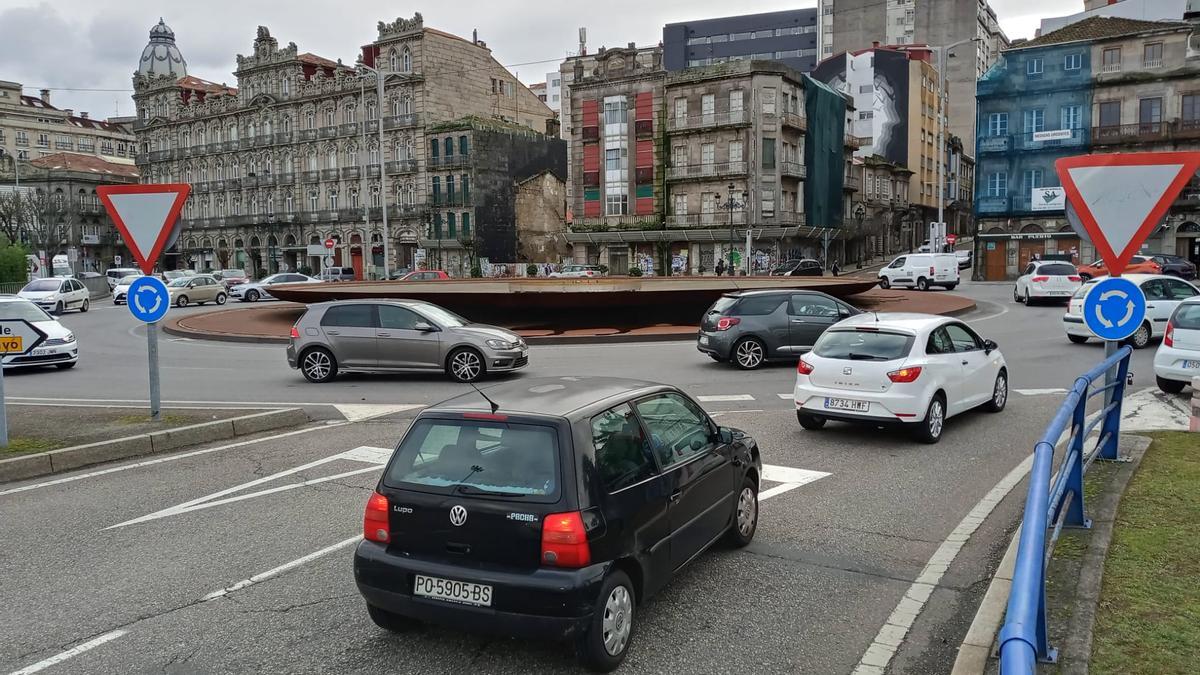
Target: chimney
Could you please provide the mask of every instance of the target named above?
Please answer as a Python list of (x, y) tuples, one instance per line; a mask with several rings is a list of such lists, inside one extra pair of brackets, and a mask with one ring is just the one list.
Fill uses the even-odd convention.
[(635, 42), (630, 42), (628, 43), (627, 44), (627, 48), (632, 50), (637, 48)]
[(64, 109), (64, 111), (67, 115), (69, 117), (73, 117), (74, 115), (74, 111), (75, 110), (67, 108), (69, 109)]
[(473, 29), (473, 30), (472, 34), (473, 38), (472, 40), (473, 44), (478, 44), (478, 33), (477, 29)]
[(881, 46), (879, 41), (873, 41), (872, 44), (872, 48), (877, 49)]
[(89, 113), (86, 111), (82, 111), (80, 114), (80, 118), (85, 119), (89, 119)]
[(40, 89), (40, 97), (43, 103), (49, 106), (50, 102), (50, 89)]

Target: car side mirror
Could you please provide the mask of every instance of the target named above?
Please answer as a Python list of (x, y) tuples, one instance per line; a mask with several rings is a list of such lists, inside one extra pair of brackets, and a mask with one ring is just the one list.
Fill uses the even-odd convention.
[(843, 307), (839, 307), (838, 316), (843, 319), (852, 316), (852, 312), (849, 308)]
[(733, 444), (733, 434), (731, 429), (726, 427), (718, 427), (717, 434), (719, 441), (723, 444)]
[(419, 322), (414, 325), (414, 329), (418, 331), (425, 332), (433, 332), (437, 330), (432, 324), (425, 322)]
[(990, 339), (984, 341), (984, 345), (985, 353), (990, 354), (991, 351), (998, 349), (998, 344), (994, 341)]

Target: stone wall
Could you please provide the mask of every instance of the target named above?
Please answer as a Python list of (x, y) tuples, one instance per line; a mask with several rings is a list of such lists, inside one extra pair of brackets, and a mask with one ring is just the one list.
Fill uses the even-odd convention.
[(521, 262), (557, 263), (570, 254), (571, 248), (562, 236), (565, 231), (566, 205), (566, 184), (562, 179), (549, 172), (545, 172), (516, 185), (515, 216), (517, 232), (517, 260)]

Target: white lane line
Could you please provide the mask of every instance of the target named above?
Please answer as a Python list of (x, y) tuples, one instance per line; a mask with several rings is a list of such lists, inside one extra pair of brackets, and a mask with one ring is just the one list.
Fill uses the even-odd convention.
[(701, 402), (722, 402), (745, 401), (754, 401), (755, 399), (752, 395), (746, 394), (734, 394), (730, 395), (701, 395), (694, 397)]
[(14, 671), (9, 675), (31, 675), (47, 668), (63, 662), (120, 637), (126, 634), (126, 630), (116, 630), (104, 634), (70, 649), (19, 670)]
[(976, 323), (990, 320), (1001, 317), (1009, 312), (1009, 308), (1008, 305), (1003, 303), (990, 301), (983, 301), (986, 302), (992, 303), (1001, 308), (1000, 313), (979, 318), (972, 318), (964, 317), (964, 320), (970, 323)]
[[(352, 450), (313, 461), (207, 495), (149, 514), (107, 527), (102, 530), (109, 530), (200, 510), (331, 481), (378, 470), (386, 463), (391, 454), (389, 449), (362, 446)], [(231, 497), (229, 495), (333, 462), (338, 460), (347, 460), (367, 463), (373, 466), (345, 472)]]
[(936, 550), (917, 578), (910, 586), (855, 667), (852, 675), (882, 675), (943, 576), (968, 540), (994, 509), (1024, 478), (1031, 468), (1034, 454), (1030, 453), (978, 502)]
[(317, 559), (331, 553), (354, 544), (363, 539), (360, 534), (319, 550), (277, 567), (236, 583), (224, 589), (218, 590), (203, 597), (202, 601), (207, 602), (227, 595), (231, 593), (261, 582)]
[(780, 399), (794, 400), (794, 392), (790, 392), (788, 393), (781, 393), (777, 394)]
[(352, 421), (338, 422), (291, 431), (256, 439), (249, 440), (206, 449), (183, 453), (90, 472), (0, 491), (0, 496), (18, 493), (77, 481), (100, 476), (179, 460), (221, 451), (323, 430), (328, 430), (372, 418), (368, 418)]
[(1068, 391), (1063, 388), (1029, 388), (1027, 389), (1014, 389), (1014, 392), (1021, 395), (1030, 396), (1064, 394)]

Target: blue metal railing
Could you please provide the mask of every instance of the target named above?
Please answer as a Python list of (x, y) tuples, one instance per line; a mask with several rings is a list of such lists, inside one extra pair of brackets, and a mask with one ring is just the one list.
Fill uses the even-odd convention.
[[(1045, 585), (1046, 569), (1063, 526), (1089, 528), (1091, 522), (1084, 516), (1083, 475), (1096, 457), (1116, 461), (1122, 404), (1132, 349), (1126, 345), (1093, 369), (1078, 378), (1035, 448), (1016, 561), (1004, 625), (1000, 633), (1000, 670), (1002, 675), (1033, 675), (1038, 661), (1054, 662), (1058, 654), (1048, 645)], [(1051, 485), (1055, 448), (1069, 427), (1066, 450), (1056, 481)], [(1103, 407), (1089, 418), (1087, 408), (1089, 399), (1106, 394)], [(1085, 455), (1084, 442), (1098, 425), (1101, 429), (1095, 447)], [(1107, 383), (1094, 387), (1095, 381), (1107, 379)], [(1115, 368), (1115, 378), (1106, 378)]]

